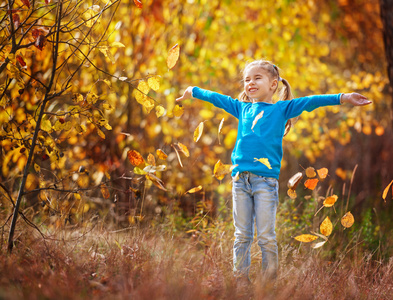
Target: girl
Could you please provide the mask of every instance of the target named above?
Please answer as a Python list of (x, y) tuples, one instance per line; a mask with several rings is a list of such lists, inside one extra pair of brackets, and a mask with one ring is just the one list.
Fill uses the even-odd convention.
[[(262, 252), (262, 270), (268, 278), (275, 278), (278, 267), (278, 253), (275, 229), (276, 212), (278, 203), (278, 180), (283, 152), (282, 145), (283, 136), (288, 133), (291, 126), (291, 119), (297, 117), (304, 111), (311, 111), (321, 106), (336, 105), (347, 103), (357, 106), (366, 105), (372, 103), (359, 93), (311, 96), (293, 99), (289, 83), (280, 77), (278, 68), (273, 64), (264, 60), (257, 60), (247, 65), (243, 71), (244, 90), (239, 97), (240, 101), (236, 99), (196, 87), (188, 87), (182, 96), (175, 101), (181, 101), (192, 97), (207, 101), (231, 114), (239, 120), (237, 138), (231, 158), (232, 164), (237, 166), (232, 170), (233, 184), (232, 192), (233, 198), (233, 215), (235, 230), (235, 240), (233, 248), (234, 271), (236, 275), (247, 279), (251, 260), (250, 249), (254, 234), (254, 220), (257, 228), (257, 240)], [(290, 100), (273, 103), (272, 98), (280, 82), (284, 85), (280, 94), (280, 100)]]

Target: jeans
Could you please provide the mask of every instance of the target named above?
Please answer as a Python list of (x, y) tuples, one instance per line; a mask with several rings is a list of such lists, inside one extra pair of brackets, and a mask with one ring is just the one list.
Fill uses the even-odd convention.
[(268, 278), (276, 277), (278, 266), (278, 252), (275, 229), (276, 214), (278, 203), (278, 179), (259, 176), (249, 172), (242, 172), (238, 178), (233, 178), (233, 186), (232, 190), (233, 196), (233, 216), (235, 229), (234, 256), (234, 272), (236, 276), (248, 276), (251, 260), (251, 255), (250, 250), (254, 235), (254, 220), (256, 225), (258, 244), (262, 252), (262, 270)]

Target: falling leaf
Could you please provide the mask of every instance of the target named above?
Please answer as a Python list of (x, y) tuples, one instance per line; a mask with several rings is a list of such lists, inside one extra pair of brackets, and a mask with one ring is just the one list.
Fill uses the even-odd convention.
[(200, 123), (196, 129), (195, 128), (194, 135), (194, 142), (198, 142), (198, 141), (202, 135), (204, 126), (204, 122), (200, 122)]
[(338, 197), (337, 195), (333, 195), (329, 197), (328, 197), (324, 200), (323, 205), (326, 207), (332, 207), (335, 203), (337, 201)]
[(308, 167), (305, 171), (306, 175), (308, 178), (312, 178), (316, 176), (316, 173), (314, 168), (312, 167)]
[(320, 231), (323, 235), (328, 236), (332, 233), (333, 227), (332, 223), (329, 218), (328, 215), (322, 223), (321, 223), (320, 227)]
[(173, 147), (177, 156), (180, 166), (183, 168), (183, 166), (179, 153), (178, 148), (177, 150), (178, 146), (176, 144), (174, 145), (172, 144), (171, 146)]
[(134, 0), (135, 5), (139, 8), (142, 9), (143, 7), (143, 5), (141, 1), (139, 0)]
[(193, 188), (185, 192), (185, 194), (189, 193), (192, 194), (190, 193), (195, 193), (201, 190), (202, 188), (202, 186), (200, 185), (198, 186)]
[(35, 171), (36, 171), (38, 174), (41, 170), (40, 166), (35, 163), (34, 166)]
[(270, 169), (272, 169), (272, 168), (268, 159), (266, 158), (261, 158), (257, 159), (259, 158), (254, 158), (254, 162), (258, 161), (266, 166)]
[(321, 181), (322, 181), (327, 177), (328, 173), (328, 169), (326, 168), (322, 168), (318, 170), (317, 171), (318, 175)]
[(169, 69), (172, 69), (176, 64), (178, 60), (180, 53), (180, 48), (178, 44), (174, 45), (169, 51), (167, 59), (167, 65)]
[(297, 194), (295, 190), (291, 189), (288, 189), (287, 193), (288, 195), (291, 199), (295, 199), (297, 198)]
[(179, 142), (174, 144), (178, 151), (180, 151), (187, 157), (189, 157), (190, 156), (188, 148), (183, 144)]
[(147, 158), (148, 163), (151, 165), (155, 166), (156, 164), (155, 158), (153, 154), (149, 153), (148, 157)]
[(109, 189), (105, 186), (107, 185), (102, 184), (101, 187), (101, 192), (103, 196), (105, 199), (109, 199), (110, 195)]
[[(386, 198), (390, 187), (393, 183), (393, 179), (384, 190), (383, 193), (382, 197), (385, 202), (386, 202)], [(393, 196), (393, 189), (392, 191), (392, 198)]]
[(319, 181), (318, 179), (307, 179), (305, 183), (304, 184), (305, 187), (311, 190), (314, 190)]
[(151, 89), (155, 91), (158, 91), (160, 86), (160, 78), (157, 76), (152, 76), (154, 77), (149, 77), (147, 81), (148, 84)]
[(314, 235), (308, 234), (304, 234), (294, 237), (297, 241), (304, 242), (306, 243), (311, 242), (317, 239), (318, 237)]
[(218, 180), (222, 180), (225, 176), (227, 174), (231, 172), (237, 165), (234, 165), (224, 164), (219, 160), (218, 160), (214, 167), (214, 172), (213, 170), (214, 175)]
[(127, 152), (127, 156), (129, 160), (132, 165), (137, 166), (141, 165), (144, 161), (144, 160), (140, 153), (135, 150), (130, 150)]
[(150, 180), (159, 188), (165, 191), (167, 191), (167, 190), (164, 186), (164, 185), (163, 181), (156, 176), (150, 173), (148, 173), (147, 175), (146, 173), (146, 178)]
[(253, 121), (251, 129), (253, 131), (254, 126), (257, 124), (258, 120), (262, 118), (264, 113), (264, 111), (261, 111), (255, 118)]
[(220, 135), (223, 125), (225, 119), (223, 117), (219, 125), (218, 130), (218, 136), (219, 144), (221, 145), (220, 139)]
[(327, 241), (324, 241), (316, 243), (313, 247), (313, 249), (316, 249), (322, 247), (326, 242)]
[(352, 212), (347, 212), (341, 219), (341, 224), (346, 228), (350, 228), (354, 223), (354, 218), (352, 214), (350, 213)]
[(157, 148), (156, 153), (159, 159), (164, 160), (166, 160), (168, 156), (167, 155), (163, 150), (159, 149), (158, 150)]
[(98, 135), (103, 139), (105, 139), (105, 135), (102, 131), (102, 129), (101, 131), (98, 127), (97, 129), (96, 127)]
[(295, 190), (298, 184), (303, 177), (303, 174), (300, 172), (297, 173), (290, 178), (287, 185), (289, 189), (291, 189)]
[(179, 117), (182, 116), (183, 112), (184, 112), (184, 108), (180, 105), (177, 104), (174, 108), (173, 111), (173, 113), (175, 117)]
[(164, 115), (166, 111), (164, 107), (160, 105), (159, 105), (155, 107), (156, 114), (157, 118), (158, 118)]
[(118, 78), (120, 81), (124, 81), (128, 79), (128, 77), (120, 77)]
[(39, 35), (34, 44), (35, 47), (42, 51), (46, 43), (46, 37), (43, 35)]

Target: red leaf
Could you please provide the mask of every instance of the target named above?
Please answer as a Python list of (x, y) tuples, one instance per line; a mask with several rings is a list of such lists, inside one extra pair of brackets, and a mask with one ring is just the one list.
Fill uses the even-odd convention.
[(141, 1), (139, 0), (134, 0), (135, 5), (139, 8), (142, 9), (143, 5)]
[(45, 3), (48, 4), (52, 1), (50, 0), (45, 0)]
[(36, 38), (39, 36), (40, 32), (38, 29), (33, 29), (32, 31), (32, 35), (35, 39)]
[(18, 62), (19, 62), (22, 67), (26, 66), (26, 64), (22, 57), (19, 55), (17, 55), (16, 58)]
[(29, 0), (21, 0), (23, 4), (27, 6), (29, 8), (30, 8), (30, 4)]
[(40, 50), (42, 50), (45, 44), (46, 40), (45, 36), (41, 34), (40, 34), (36, 40), (35, 43), (35, 47), (36, 47)]

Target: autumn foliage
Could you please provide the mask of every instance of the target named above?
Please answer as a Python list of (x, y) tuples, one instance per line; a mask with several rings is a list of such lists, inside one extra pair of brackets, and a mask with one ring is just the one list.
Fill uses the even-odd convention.
[[(185, 281), (180, 287), (168, 279), (173, 275), (164, 259), (189, 261), (190, 265), (175, 274), (175, 278), (192, 278), (202, 290), (190, 289), (197, 297), (222, 297), (230, 295), (224, 286), (232, 286), (229, 264), (224, 257), (230, 257), (231, 222), (231, 154), (236, 138), (237, 122), (233, 117), (203, 101), (179, 105), (174, 102), (186, 86), (195, 85), (237, 97), (241, 90), (241, 71), (247, 61), (263, 58), (273, 61), (281, 70), (282, 77), (288, 80), (296, 96), (358, 91), (373, 101), (373, 105), (362, 108), (335, 106), (304, 113), (284, 140), (284, 156), (280, 181), (280, 201), (277, 230), (282, 250), (291, 249), (283, 259), (291, 271), (280, 277), (288, 288), (282, 294), (283, 299), (297, 289), (290, 276), (303, 276), (306, 283), (315, 288), (307, 276), (318, 273), (317, 265), (332, 276), (338, 272), (341, 277), (362, 278), (362, 283), (376, 284), (373, 275), (363, 277), (362, 268), (372, 271), (372, 266), (360, 261), (360, 253), (370, 251), (372, 259), (387, 260), (393, 243), (387, 235), (391, 230), (393, 167), (392, 163), (393, 135), (391, 126), (388, 81), (382, 43), (378, 1), (293, 1), (168, 1), (164, 0), (56, 1), (37, 1), (0, 1), (1, 36), (0, 41), (0, 189), (1, 252), (5, 251), (15, 207), (20, 214), (11, 243), (16, 246), (17, 254), (1, 260), (1, 274), (9, 273), (8, 264), (17, 261), (16, 256), (24, 257), (36, 278), (54, 279), (49, 271), (54, 265), (65, 267), (65, 277), (83, 294), (76, 277), (89, 286), (88, 290), (102, 297), (113, 291), (123, 296), (127, 288), (142, 294), (148, 292), (136, 278), (152, 283), (150, 274), (156, 275), (161, 271), (167, 272), (162, 280), (173, 294), (181, 294), (193, 284)], [(105, 230), (90, 233), (97, 236), (133, 227), (133, 236), (122, 236), (123, 242), (110, 236), (107, 248), (99, 249), (99, 243), (87, 241), (82, 250), (90, 271), (83, 271), (83, 264), (72, 250), (79, 247), (71, 233), (95, 239), (80, 228), (92, 228), (98, 224)], [(66, 251), (48, 241), (49, 237), (61, 239), (57, 234), (64, 234), (75, 243)], [(130, 272), (136, 277), (129, 282), (116, 283), (115, 270), (106, 268), (111, 262), (125, 274)], [(152, 237), (156, 229), (181, 241), (178, 248), (169, 242)], [(37, 261), (41, 253), (47, 253), (54, 261), (42, 268)], [(378, 279), (381, 287), (391, 275), (391, 264), (385, 264), (385, 276)], [(38, 287), (44, 284), (35, 280), (25, 292), (32, 290), (39, 296)], [(271, 167), (268, 158), (253, 157), (256, 163)], [(142, 228), (148, 245), (159, 245), (153, 254), (143, 242)], [(57, 291), (47, 286), (48, 298), (56, 296)], [(351, 264), (344, 257), (352, 258), (357, 264), (351, 274)], [(330, 283), (317, 276), (320, 281), (319, 290)], [(163, 248), (165, 255), (149, 260)], [(16, 278), (22, 275), (17, 268), (10, 273)], [(69, 258), (76, 268), (66, 267)], [(341, 264), (348, 264), (348, 269), (338, 269)], [(19, 281), (10, 277), (6, 284)], [(36, 257), (27, 255), (31, 248)], [(130, 260), (137, 266), (131, 271)], [(257, 124), (262, 115), (252, 121)]]

